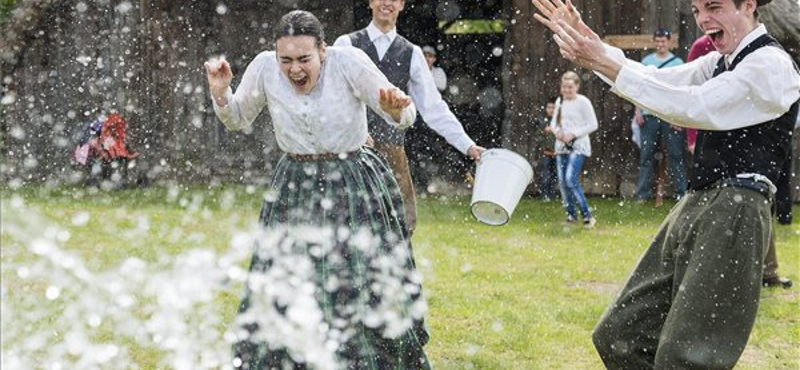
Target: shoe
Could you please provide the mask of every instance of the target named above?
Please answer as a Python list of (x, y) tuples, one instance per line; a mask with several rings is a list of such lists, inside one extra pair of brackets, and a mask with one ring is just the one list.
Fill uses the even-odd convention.
[(596, 223), (597, 223), (596, 218), (592, 217), (593, 218), (586, 219), (583, 221), (584, 225), (584, 228), (589, 229), (591, 229), (595, 227)]
[(577, 219), (571, 216), (568, 216), (566, 220), (565, 221), (566, 224), (572, 224), (576, 223)]
[(773, 277), (763, 278), (762, 283), (764, 287), (771, 288), (776, 287), (780, 287), (784, 289), (789, 289), (793, 286), (793, 282), (790, 279), (778, 276)]

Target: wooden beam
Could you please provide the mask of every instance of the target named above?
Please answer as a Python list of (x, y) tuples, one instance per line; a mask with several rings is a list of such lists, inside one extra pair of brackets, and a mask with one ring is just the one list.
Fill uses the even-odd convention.
[[(654, 49), (653, 37), (652, 34), (644, 34), (638, 35), (606, 35), (602, 40), (610, 45), (623, 49), (631, 50)], [(678, 41), (677, 37), (672, 37), (670, 40), (670, 50), (678, 48)]]

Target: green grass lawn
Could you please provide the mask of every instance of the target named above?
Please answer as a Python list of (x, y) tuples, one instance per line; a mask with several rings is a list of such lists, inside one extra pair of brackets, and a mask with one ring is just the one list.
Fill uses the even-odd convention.
[[(475, 223), (468, 211), (469, 197), (426, 197), (419, 201), (419, 225), (414, 238), (414, 250), (430, 308), (426, 319), (433, 336), (426, 350), (436, 370), (487, 369), (603, 369), (590, 341), (591, 330), (653, 236), (672, 203), (659, 208), (613, 199), (589, 199), (599, 223), (593, 231), (564, 225), (560, 203), (523, 199), (509, 224), (498, 228)], [(77, 189), (27, 189), (2, 192), (2, 253), (3, 309), (14, 309), (18, 300), (43, 300), (52, 292), (44, 282), (22, 277), (38, 272), (32, 252), (32, 239), (49, 238), (82, 261), (86, 269), (113, 283), (115, 277), (101, 272), (117, 271), (122, 262), (133, 257), (155, 266), (169, 266), (173, 257), (199, 248), (226, 254), (243, 234), (254, 227), (260, 204), (260, 190), (244, 187), (226, 187), (207, 189), (173, 187), (98, 193)], [(800, 286), (789, 290), (764, 290), (757, 322), (747, 348), (737, 369), (797, 369), (800, 365)], [(29, 340), (24, 332), (60, 332), (74, 313), (58, 302), (90, 293), (69, 290), (70, 281), (80, 282), (66, 273), (60, 296), (45, 303), (43, 312), (15, 312), (19, 317), (11, 319), (3, 315), (3, 362), (18, 340)], [(199, 323), (216, 327), (220, 336), (234, 315), (242, 284), (233, 283), (220, 290), (206, 307), (195, 307), (188, 313)], [(98, 327), (89, 333), (95, 342), (115, 341), (142, 370), (166, 369), (171, 367), (159, 361), (158, 350), (139, 346), (133, 338), (118, 339), (113, 328)], [(781, 274), (800, 281), (800, 222), (793, 225), (776, 227)], [(164, 297), (142, 294), (137, 311), (142, 320), (147, 319), (148, 307)], [(23, 331), (15, 329), (14, 322), (32, 320)], [(57, 334), (39, 338), (45, 342), (59, 339)], [(67, 357), (73, 361), (78, 355), (71, 353)], [(103, 315), (113, 322), (112, 313)]]

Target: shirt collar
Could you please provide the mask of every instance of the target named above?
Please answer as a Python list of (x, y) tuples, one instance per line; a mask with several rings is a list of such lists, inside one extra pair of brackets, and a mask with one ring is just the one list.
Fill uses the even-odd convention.
[(383, 35), (388, 36), (390, 43), (393, 42), (397, 35), (396, 27), (393, 27), (389, 32), (384, 34), (372, 21), (367, 27), (367, 31), (370, 41), (374, 42), (377, 38)]
[(726, 66), (730, 66), (730, 65), (738, 54), (748, 45), (756, 39), (761, 36), (767, 33), (766, 28), (764, 24), (760, 24), (744, 37), (732, 54), (725, 55)]

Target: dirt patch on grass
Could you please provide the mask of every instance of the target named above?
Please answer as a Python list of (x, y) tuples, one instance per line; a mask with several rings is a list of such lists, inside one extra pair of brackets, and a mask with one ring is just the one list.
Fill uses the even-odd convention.
[(754, 368), (761, 369), (765, 368), (768, 364), (767, 356), (764, 351), (754, 346), (747, 346), (743, 352), (738, 362), (738, 366), (746, 366)]
[(608, 282), (600, 281), (580, 281), (569, 284), (570, 288), (587, 290), (599, 294), (608, 295), (617, 293), (621, 288), (621, 284), (617, 283)]
[(795, 290), (791, 290), (781, 289), (781, 291), (773, 295), (772, 297), (779, 300), (795, 302), (800, 301), (800, 291)]

